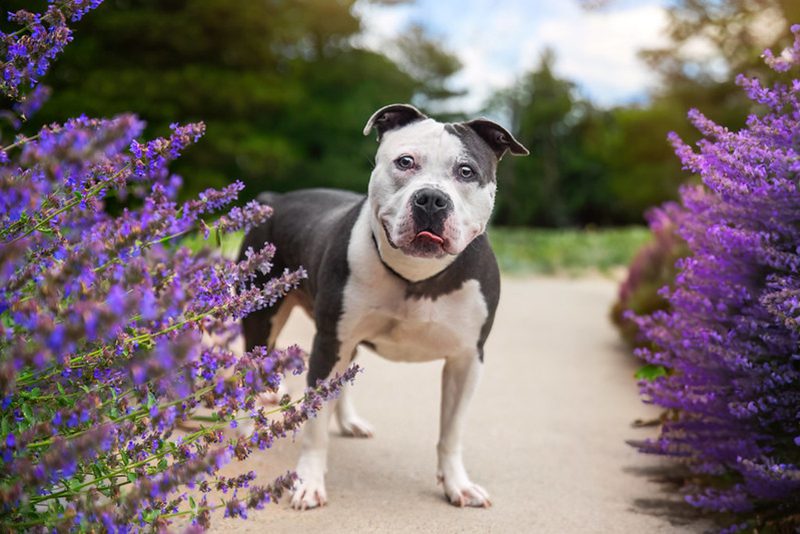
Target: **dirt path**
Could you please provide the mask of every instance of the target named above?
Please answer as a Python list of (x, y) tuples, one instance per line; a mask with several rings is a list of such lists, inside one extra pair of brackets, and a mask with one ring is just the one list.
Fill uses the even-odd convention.
[[(473, 479), (489, 490), (494, 504), (491, 509), (459, 509), (447, 504), (434, 478), (441, 363), (397, 365), (365, 352), (359, 359), (366, 371), (359, 376), (354, 395), (361, 414), (374, 425), (376, 437), (366, 440), (344, 438), (333, 428), (327, 484), (329, 505), (319, 510), (295, 512), (284, 502), (252, 514), (249, 521), (214, 519), (215, 532), (540, 532), (544, 533), (589, 532), (700, 532), (709, 526), (693, 520), (659, 482), (663, 460), (640, 455), (623, 441), (653, 436), (654, 429), (633, 429), (630, 422), (656, 414), (638, 401), (633, 375), (637, 365), (624, 351), (607, 317), (617, 285), (605, 279), (506, 278), (494, 329), (487, 344), (485, 374), (471, 409), (464, 459)], [(234, 467), (240, 470), (254, 469), (264, 480), (292, 468), (298, 453), (297, 443), (287, 441)], [(304, 316), (296, 315), (279, 342), (294, 341), (308, 348), (313, 326)]]

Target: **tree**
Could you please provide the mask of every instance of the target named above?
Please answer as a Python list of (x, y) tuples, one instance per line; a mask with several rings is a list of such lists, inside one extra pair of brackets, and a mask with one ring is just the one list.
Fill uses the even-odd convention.
[[(790, 38), (789, 25), (800, 20), (800, 3), (793, 0), (680, 0), (668, 9), (668, 43), (665, 47), (642, 50), (640, 55), (662, 79), (661, 89), (654, 93), (653, 98), (674, 100), (685, 109), (693, 108), (702, 109), (709, 117), (732, 128), (743, 126), (745, 117), (752, 111), (752, 105), (737, 88), (733, 81), (733, 73), (764, 76), (771, 81), (779, 79), (781, 75), (765, 68), (761, 56), (764, 50)], [(681, 134), (690, 134), (689, 128), (684, 128)]]
[(415, 24), (398, 38), (394, 44), (397, 48), (399, 65), (415, 79), (419, 81), (422, 86), (417, 95), (418, 103), (423, 105), (457, 96), (464, 95), (465, 91), (455, 91), (447, 86), (447, 81), (462, 68), (462, 64), (457, 57), (446, 51), (442, 43), (430, 37), (420, 25)]
[[(107, 0), (105, 8), (75, 26), (80, 37), (67, 51), (46, 82), (54, 87), (54, 98), (40, 113), (43, 121), (61, 120), (75, 114), (107, 116), (133, 109), (148, 123), (148, 134), (161, 134), (172, 121), (204, 120), (209, 127), (203, 150), (189, 151), (174, 170), (185, 177), (187, 195), (210, 186), (219, 186), (237, 178), (247, 185), (245, 198), (267, 189), (282, 190), (321, 185), (363, 190), (371, 168), (374, 140), (361, 137), (360, 132), (367, 117), (380, 106), (390, 102), (411, 100), (416, 93), (440, 94), (441, 81), (433, 74), (418, 79), (382, 54), (354, 47), (353, 38), (360, 30), (360, 22), (352, 9), (355, 0), (276, 0), (255, 2), (219, 0)], [(445, 54), (438, 55), (434, 42), (420, 41), (426, 48), (420, 56), (436, 59), (431, 65), (447, 77), (458, 65)]]
[(539, 65), (523, 77), (514, 87), (496, 94), (490, 103), (489, 108), (509, 116), (512, 128), (519, 140), (531, 150), (531, 156), (506, 163), (498, 189), (496, 222), (501, 224), (559, 226), (611, 221), (603, 187), (605, 181), (602, 161), (591, 148), (597, 136), (602, 136), (606, 117), (586, 101), (578, 97), (574, 83), (560, 78), (554, 73), (555, 54), (550, 50), (543, 52)]
[(764, 50), (786, 40), (790, 36), (789, 25), (800, 19), (800, 4), (793, 0), (680, 0), (668, 9), (669, 24), (667, 31), (670, 42), (666, 47), (644, 50), (641, 55), (664, 79), (668, 88), (679, 80), (711, 83), (723, 80), (731, 83), (732, 73), (756, 69), (760, 73), (767, 72), (759, 58)]

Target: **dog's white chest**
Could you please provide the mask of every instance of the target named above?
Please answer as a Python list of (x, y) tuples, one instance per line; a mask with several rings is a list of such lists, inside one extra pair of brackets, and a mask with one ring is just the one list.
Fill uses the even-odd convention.
[(364, 305), (354, 317), (352, 334), (373, 344), (377, 353), (390, 360), (405, 361), (426, 361), (463, 355), (474, 356), (481, 329), (487, 317), (486, 306), (477, 280), (469, 280), (458, 290), (435, 298), (407, 298), (402, 294), (391, 295), (391, 291), (365, 298)]
[(467, 280), (459, 287), (449, 292), (437, 295), (407, 296), (407, 285), (381, 264), (366, 221), (368, 213), (365, 209), (355, 224), (348, 251), (348, 262), (351, 272), (343, 297), (343, 312), (338, 327), (339, 339), (348, 346), (364, 342), (371, 342), (378, 354), (388, 359), (402, 361), (426, 361), (465, 355), (474, 357), (482, 328), (488, 316), (488, 310), (479, 282), (474, 279)]

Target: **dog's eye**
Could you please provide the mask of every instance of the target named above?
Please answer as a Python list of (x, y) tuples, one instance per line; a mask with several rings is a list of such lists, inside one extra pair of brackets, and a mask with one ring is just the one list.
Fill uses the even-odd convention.
[(412, 156), (404, 155), (395, 160), (396, 167), (402, 170), (408, 170), (414, 167), (414, 160)]
[(464, 179), (470, 179), (474, 177), (475, 172), (470, 166), (466, 165), (459, 166), (458, 172), (459, 176)]

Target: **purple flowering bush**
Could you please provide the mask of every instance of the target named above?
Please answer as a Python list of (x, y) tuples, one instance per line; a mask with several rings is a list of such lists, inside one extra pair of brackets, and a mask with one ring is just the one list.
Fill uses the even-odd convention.
[(652, 240), (643, 246), (635, 255), (628, 268), (627, 276), (619, 288), (618, 297), (611, 311), (611, 319), (626, 342), (632, 347), (642, 346), (643, 340), (636, 323), (629, 315), (629, 311), (637, 315), (651, 314), (658, 310), (668, 309), (668, 303), (659, 290), (664, 287), (672, 284), (676, 276), (676, 261), (688, 254), (685, 244), (677, 233), (682, 212), (681, 207), (671, 202), (660, 207), (649, 210), (646, 215), (652, 234)]
[[(175, 199), (181, 179), (168, 171), (168, 165), (205, 132), (203, 124), (173, 125), (170, 136), (145, 142), (137, 140), (144, 125), (132, 115), (103, 120), (79, 117), (0, 144), (0, 453), (0, 530), (128, 530), (148, 526), (162, 531), (177, 517), (199, 529), (208, 526), (211, 509), (225, 507), (225, 515), (247, 517), (247, 511), (277, 499), (296, 479), (292, 472), (266, 484), (255, 484), (255, 473), (225, 478), (217, 470), (232, 459), (241, 460), (292, 433), (357, 373), (355, 367), (294, 399), (285, 397), (271, 411), (254, 402), (259, 393), (277, 390), (282, 374), (302, 372), (305, 362), (298, 347), (280, 351), (260, 347), (240, 355), (230, 344), (238, 334), (236, 320), (254, 310), (272, 305), (305, 277), (303, 270), (282, 272), (261, 288), (252, 284), (256, 272), (268, 273), (274, 249), (270, 244), (237, 263), (206, 250), (196, 255), (180, 244), (181, 237), (199, 231), (216, 237), (261, 223), (270, 215), (270, 208), (256, 203), (230, 209), (214, 220), (212, 216), (236, 199), (243, 186), (239, 182), (178, 205)], [(53, 58), (72, 37), (67, 25), (98, 5), (98, 0), (51, 1), (45, 14), (13, 13), (8, 17), (22, 26), (18, 32), (0, 35), (3, 78), (0, 89), (15, 104), (0, 115), (17, 128), (48, 93), (35, 87)], [(247, 437), (224, 432), (245, 419), (256, 429)], [(113, 217), (104, 209), (108, 199), (129, 207)], [(179, 430), (179, 425), (193, 421), (194, 430)], [(211, 415), (197, 415), (201, 406)]]
[[(678, 233), (686, 242), (691, 254), (678, 262), (679, 271), (673, 288), (663, 290), (671, 308), (636, 319), (651, 347), (637, 351), (650, 365), (666, 367), (665, 375), (639, 383), (644, 400), (669, 409), (658, 439), (639, 444), (643, 451), (677, 457), (687, 464), (693, 473), (685, 499), (696, 507), (725, 514), (731, 521), (730, 530), (770, 528), (795, 531), (800, 525), (800, 251), (800, 79), (766, 88), (756, 79), (740, 76), (737, 81), (763, 112), (749, 117), (744, 129), (733, 132), (710, 121), (695, 110), (688, 115), (706, 139), (699, 141), (696, 152), (673, 135), (671, 140), (685, 168), (700, 175), (703, 185), (683, 188)], [(795, 44), (778, 56), (765, 52), (766, 62), (779, 73), (800, 66), (800, 25), (794, 26)]]

